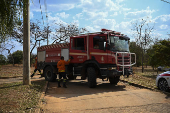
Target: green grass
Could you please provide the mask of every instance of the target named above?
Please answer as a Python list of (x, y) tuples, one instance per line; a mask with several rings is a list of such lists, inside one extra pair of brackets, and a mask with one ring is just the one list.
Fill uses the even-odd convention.
[(46, 82), (44, 81), (33, 81), (31, 85), (23, 85), (23, 83), (21, 82), (12, 83), (4, 84), (0, 84), (0, 113), (2, 112), (3, 113), (11, 111), (14, 112), (21, 113), (26, 112), (30, 112), (30, 108), (32, 112), (36, 109), (42, 92), (42, 90)]

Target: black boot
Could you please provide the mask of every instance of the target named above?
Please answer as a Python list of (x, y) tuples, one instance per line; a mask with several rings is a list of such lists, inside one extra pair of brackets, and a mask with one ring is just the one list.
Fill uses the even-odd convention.
[(31, 76), (31, 79), (34, 75), (33, 73)]
[(59, 80), (58, 83), (58, 88), (61, 87), (60, 84)]
[(63, 82), (63, 87), (66, 88), (67, 88), (66, 83), (67, 82)]

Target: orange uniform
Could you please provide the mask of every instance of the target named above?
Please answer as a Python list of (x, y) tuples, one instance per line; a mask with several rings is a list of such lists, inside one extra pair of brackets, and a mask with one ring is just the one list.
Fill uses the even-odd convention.
[(60, 60), (57, 64), (58, 72), (65, 72), (65, 65), (69, 64), (70, 62), (70, 58), (68, 61), (62, 60)]

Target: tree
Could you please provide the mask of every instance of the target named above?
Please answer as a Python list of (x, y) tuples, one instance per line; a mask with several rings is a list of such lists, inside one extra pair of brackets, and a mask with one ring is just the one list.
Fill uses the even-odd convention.
[(11, 54), (11, 50), (16, 46), (13, 45), (12, 44), (10, 49), (6, 48), (6, 50), (7, 50), (9, 55), (11, 58), (11, 60), (14, 67), (14, 63), (15, 64), (13, 55)]
[(1, 0), (0, 3), (1, 7), (0, 5), (0, 18), (1, 16), (0, 23), (0, 43), (4, 42), (6, 38), (8, 38), (10, 34), (13, 30), (13, 28), (14, 28), (16, 24), (20, 22), (20, 14), (23, 8), (23, 0)]
[(12, 58), (13, 56), (14, 62), (14, 64), (21, 64), (23, 59), (23, 51), (19, 50), (16, 51), (12, 53), (12, 56), (10, 55), (8, 55), (8, 62), (11, 63), (13, 62)]
[[(47, 34), (46, 36), (47, 32), (49, 33), (48, 34), (52, 31), (49, 29), (49, 25), (48, 27), (48, 31), (47, 28), (45, 26), (43, 30), (42, 28), (41, 30), (40, 23), (38, 20), (35, 24), (35, 22), (31, 22), (30, 25), (30, 46), (31, 44), (30, 51), (30, 56), (35, 48), (36, 47), (38, 46), (38, 41), (40, 46), (40, 42), (41, 42), (47, 39)], [(18, 42), (22, 44), (23, 44), (23, 22), (21, 22), (21, 25), (16, 26), (13, 32), (12, 33), (12, 38)]]
[[(138, 68), (141, 64), (141, 62), (142, 56), (141, 58), (142, 53), (141, 55), (142, 48), (138, 45), (137, 46), (136, 42), (130, 42), (130, 47), (129, 45), (130, 52), (137, 54), (136, 55), (136, 65)], [(133, 57), (135, 56), (131, 56)], [(135, 58), (131, 58), (133, 59)], [(133, 60), (132, 62), (134, 62)]]
[(134, 32), (136, 44), (140, 46), (142, 49), (142, 74), (144, 70), (143, 66), (144, 60), (144, 55), (146, 48), (148, 48), (150, 45), (152, 41), (151, 32), (153, 31), (154, 27), (155, 26), (151, 26), (150, 27), (149, 22), (150, 21), (142, 19), (141, 21), (137, 21), (131, 24), (133, 24), (133, 29), (132, 29)]
[(153, 71), (155, 67), (159, 65), (157, 65), (157, 60), (155, 56), (154, 57), (154, 53), (153, 44), (147, 51), (148, 58), (148, 62), (151, 67), (152, 65)]
[(37, 55), (32, 53), (31, 55), (30, 64), (31, 65), (35, 63), (35, 59)]
[(151, 63), (155, 63), (155, 65), (168, 66), (170, 67), (170, 50), (169, 52), (170, 48), (170, 41), (167, 40), (163, 40), (161, 41), (157, 44), (153, 45), (153, 49), (154, 53), (152, 56)]
[(6, 63), (6, 57), (4, 55), (0, 54), (0, 65), (5, 65)]
[(47, 28), (45, 25), (43, 30), (42, 37), (43, 39), (47, 39), (47, 46), (49, 43), (49, 39), (50, 33), (53, 31), (49, 28), (51, 27), (47, 25)]
[(7, 51), (8, 55), (12, 56), (11, 57), (13, 66), (14, 66), (14, 61), (13, 57), (11, 53), (11, 50), (16, 46), (8, 41), (5, 42), (1, 43), (0, 46), (0, 52), (3, 53), (5, 51)]
[(57, 42), (61, 43), (59, 42), (65, 42), (63, 43), (68, 42), (69, 38), (75, 35), (82, 34), (80, 33), (88, 32), (86, 28), (77, 28), (79, 27), (75, 24), (74, 23), (65, 25), (60, 23), (61, 24), (56, 24), (60, 27), (56, 28), (56, 35), (55, 33), (56, 37), (53, 37), (53, 41), (54, 39), (53, 43)]

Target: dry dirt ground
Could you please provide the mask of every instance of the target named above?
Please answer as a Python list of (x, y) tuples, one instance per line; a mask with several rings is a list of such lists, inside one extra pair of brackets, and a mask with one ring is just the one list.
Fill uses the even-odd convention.
[[(71, 113), (69, 112), (78, 113), (104, 113), (102, 112), (115, 113), (123, 112), (126, 113), (128, 112), (133, 113), (140, 112), (147, 113), (152, 112), (161, 113), (159, 112), (166, 113), (170, 113), (170, 98), (169, 94), (164, 94), (160, 92), (157, 92), (143, 88), (135, 87), (124, 82), (119, 82), (117, 86), (110, 85), (108, 81), (102, 81), (98, 78), (98, 84), (96, 88), (88, 88), (87, 84), (87, 80), (72, 80), (67, 83), (68, 87), (67, 89), (63, 88), (57, 88), (57, 82), (51, 82), (48, 84), (48, 88), (44, 97), (42, 100), (43, 102), (41, 112), (44, 113)], [(134, 82), (138, 84), (143, 84), (148, 85), (155, 88), (155, 80), (157, 72), (152, 70), (149, 66), (145, 71), (145, 73), (141, 74), (141, 67), (133, 69), (135, 70), (135, 75), (128, 78), (122, 78), (122, 79), (130, 82)], [(16, 65), (14, 68), (9, 65), (0, 67), (0, 84), (5, 83), (22, 81), (22, 65)], [(32, 80), (38, 80), (40, 75), (36, 75)], [(31, 75), (32, 73), (35, 67), (31, 67)], [(159, 73), (163, 72), (158, 72)], [(43, 79), (45, 78), (40, 78)]]
[[(6, 83), (17, 82), (22, 82), (23, 80), (23, 65), (21, 64), (15, 64), (15, 66), (12, 66), (10, 63), (9, 65), (5, 65), (1, 66), (0, 71), (0, 84)], [(43, 80), (45, 78), (38, 78), (42, 75), (37, 75), (39, 74), (38, 70), (35, 75), (32, 79), (33, 80), (39, 80), (39, 79)], [(32, 67), (30, 68), (31, 72), (30, 70), (30, 75), (33, 73), (34, 69), (34, 67)]]
[(97, 79), (98, 83), (96, 88), (88, 88), (86, 80), (72, 80), (68, 81), (67, 86), (68, 84), (68, 88), (57, 88), (57, 82), (49, 82), (47, 92), (46, 90), (46, 94), (44, 97), (44, 102), (42, 105), (41, 113), (95, 113), (105, 113), (103, 112), (110, 113), (138, 113), (136, 112), (148, 113), (153, 112), (158, 113), (162, 112), (163, 113), (170, 113), (170, 98), (168, 95), (158, 92), (152, 91), (147, 89), (143, 89), (129, 85), (128, 83), (119, 82), (116, 86), (109, 84), (108, 80), (103, 82), (99, 79)]

